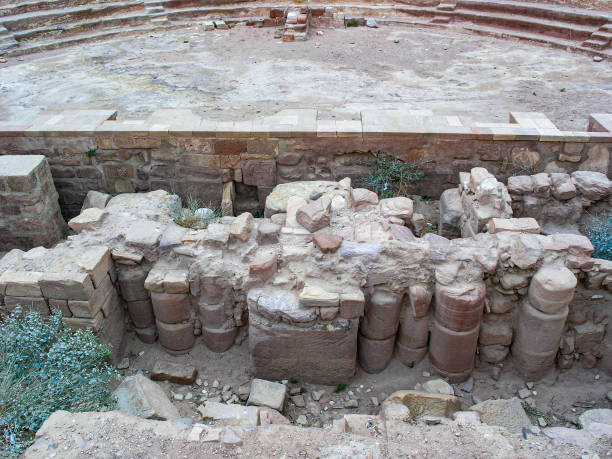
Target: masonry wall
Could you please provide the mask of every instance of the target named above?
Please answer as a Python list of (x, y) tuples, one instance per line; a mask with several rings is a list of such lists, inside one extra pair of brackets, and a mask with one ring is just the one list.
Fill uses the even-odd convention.
[(87, 191), (96, 190), (114, 194), (162, 189), (175, 192), (183, 197), (193, 196), (206, 203), (220, 205), (224, 183), (234, 182), (236, 190), (235, 209), (239, 211), (263, 208), (266, 196), (276, 184), (301, 180), (339, 180), (345, 177), (356, 179), (367, 175), (368, 170), (363, 161), (379, 150), (410, 162), (422, 162), (427, 178), (414, 185), (413, 192), (437, 198), (444, 189), (458, 186), (458, 172), (482, 166), (503, 180), (512, 175), (527, 175), (539, 172), (572, 172), (576, 170), (592, 170), (611, 174), (610, 155), (612, 144), (610, 115), (592, 115), (589, 132), (560, 132), (542, 113), (511, 114), (511, 123), (465, 123), (458, 117), (437, 117), (417, 112), (379, 111), (363, 112), (361, 121), (318, 120), (316, 110), (287, 110), (276, 116), (241, 122), (220, 122), (204, 120), (183, 110), (165, 110), (162, 119), (154, 114), (149, 120), (112, 120), (116, 113), (109, 111), (73, 111), (45, 117), (29, 126), (0, 123), (0, 154), (41, 154), (47, 156), (64, 216), (71, 217), (78, 214)]

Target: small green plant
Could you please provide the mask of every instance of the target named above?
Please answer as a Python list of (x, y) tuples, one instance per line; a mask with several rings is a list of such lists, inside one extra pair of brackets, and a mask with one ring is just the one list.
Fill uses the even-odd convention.
[(298, 382), (298, 380), (297, 379), (292, 377), (292, 378), (289, 379), (289, 383), (293, 384), (297, 384)]
[(359, 25), (358, 21), (355, 19), (353, 18), (346, 21), (346, 27), (358, 27)]
[(59, 310), (52, 317), (43, 317), (37, 312), (24, 312), (18, 307), (0, 324), (0, 426), (4, 434), (4, 441), (0, 443), (0, 454), (7, 456), (17, 456), (32, 443), (35, 433), (49, 416), (56, 410), (81, 411), (97, 411), (107, 409), (112, 405), (109, 383), (119, 374), (107, 363), (110, 355), (106, 346), (100, 343), (91, 331), (74, 331), (68, 328), (64, 328)]
[(221, 211), (217, 208), (212, 206), (204, 207), (201, 205), (200, 201), (190, 196), (187, 200), (186, 207), (183, 207), (182, 201), (180, 197), (175, 194), (175, 199), (169, 200), (168, 205), (171, 217), (175, 223), (183, 227), (194, 229), (203, 229), (207, 228), (209, 224), (220, 221), (221, 215)]
[(307, 393), (307, 389), (305, 387), (301, 387), (300, 389), (300, 393), (303, 394)]
[(95, 149), (91, 149), (86, 152), (87, 157), (92, 158), (96, 156), (97, 150)]
[(340, 393), (346, 390), (347, 389), (347, 385), (345, 384), (338, 384), (334, 391), (334, 393)]
[(583, 233), (589, 238), (595, 249), (595, 250), (592, 256), (595, 258), (599, 258), (608, 260), (612, 260), (612, 211), (607, 211), (597, 215), (589, 214), (586, 221), (582, 226)]
[(424, 161), (416, 163), (407, 163), (397, 158), (391, 156), (381, 151), (380, 151), (371, 159), (361, 161), (360, 163), (367, 166), (370, 172), (368, 176), (359, 180), (359, 184), (375, 192), (382, 198), (388, 198), (396, 196), (407, 196), (409, 193), (409, 186), (422, 179), (427, 175), (421, 170), (422, 166), (430, 161)]

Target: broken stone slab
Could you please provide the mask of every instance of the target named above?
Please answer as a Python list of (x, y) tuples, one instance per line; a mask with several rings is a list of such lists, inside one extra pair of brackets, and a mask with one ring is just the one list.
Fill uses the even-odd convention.
[(102, 226), (102, 223), (107, 213), (104, 209), (92, 207), (86, 209), (79, 215), (73, 218), (68, 222), (68, 226), (76, 232), (79, 233), (86, 230), (94, 230)]
[(524, 410), (518, 398), (512, 398), (510, 399), (488, 400), (472, 406), (468, 410), (479, 412), (482, 423), (506, 428), (509, 432), (516, 433), (521, 433), (523, 428), (531, 428), (531, 422)]
[(287, 387), (283, 384), (256, 378), (252, 380), (250, 394), (247, 403), (248, 405), (265, 406), (278, 411), (282, 410), (285, 400)]
[(237, 404), (230, 404), (208, 401), (203, 405), (199, 406), (198, 409), (202, 416), (204, 421), (211, 420), (222, 425), (226, 425), (250, 427), (259, 425), (259, 408), (254, 406), (244, 406)]
[(612, 181), (610, 181), (606, 175), (600, 172), (582, 171), (577, 171), (571, 174), (572, 181), (576, 187), (586, 199), (593, 201), (598, 201), (605, 198), (612, 193)]
[(119, 387), (113, 393), (117, 400), (117, 410), (139, 417), (147, 419), (167, 420), (179, 418), (179, 413), (177, 409), (165, 394), (162, 388), (157, 384), (141, 374), (137, 374), (123, 380)]
[(294, 293), (283, 290), (273, 290), (251, 289), (247, 296), (247, 302), (249, 310), (253, 310), (270, 320), (279, 321), (282, 319), (290, 323), (308, 323), (316, 320), (316, 309), (302, 306)]
[(302, 182), (293, 182), (276, 185), (266, 199), (265, 211), (265, 215), (268, 219), (275, 214), (287, 212), (287, 207), (288, 199), (292, 196), (298, 197), (307, 200), (315, 193), (321, 195), (327, 191), (331, 191), (338, 187), (339, 183), (328, 181), (306, 181)]
[(238, 239), (242, 241), (247, 241), (252, 228), (253, 221), (254, 219), (252, 213), (246, 212), (240, 215), (234, 219), (230, 226), (230, 235), (234, 238)]
[(257, 234), (256, 239), (258, 244), (262, 245), (269, 244), (275, 244), (278, 242), (278, 238), (281, 228), (281, 226), (271, 222), (264, 221), (259, 224), (257, 230)]
[(154, 366), (151, 373), (151, 380), (164, 381), (166, 380), (174, 383), (181, 384), (190, 385), (194, 383), (198, 374), (197, 369), (192, 365), (186, 365), (178, 363), (165, 361), (157, 361)]
[(315, 201), (300, 207), (296, 213), (296, 219), (298, 223), (312, 233), (313, 233), (329, 225), (330, 221), (330, 211), (331, 201), (329, 197), (323, 196)]
[(409, 408), (411, 416), (415, 418), (426, 415), (431, 416), (436, 416), (451, 417), (457, 411), (461, 410), (460, 399), (454, 395), (442, 394), (435, 394), (426, 392), (410, 390), (401, 390), (390, 395), (385, 402), (403, 404)]
[(333, 292), (329, 292), (316, 285), (307, 284), (304, 287), (299, 296), (300, 305), (307, 307), (336, 307), (339, 305), (340, 297), (338, 293)]
[(505, 219), (499, 218), (492, 218), (488, 224), (488, 232), (492, 234), (498, 233), (504, 231), (540, 234), (540, 227), (537, 221), (533, 218), (529, 217), (523, 218), (509, 218)]
[(87, 194), (83, 203), (81, 210), (82, 213), (85, 209), (94, 208), (104, 209), (106, 205), (111, 198), (111, 195), (93, 190), (89, 190)]

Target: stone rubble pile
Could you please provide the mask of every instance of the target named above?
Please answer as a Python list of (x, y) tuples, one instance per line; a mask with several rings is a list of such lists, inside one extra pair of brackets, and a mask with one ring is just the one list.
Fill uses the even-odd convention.
[(510, 195), (486, 170), (475, 170), (462, 176), (461, 187), (440, 209), (468, 209), (447, 220), (441, 231), (471, 232), (473, 236), (453, 239), (430, 233), (420, 238), (414, 237), (415, 215), (412, 200), (402, 197), (379, 200), (373, 191), (352, 187), (350, 178), (335, 182), (295, 182), (276, 186), (266, 199), (265, 218), (254, 218), (250, 213), (222, 217), (204, 229), (183, 228), (172, 221), (170, 209), (178, 197), (162, 191), (114, 196), (103, 208), (89, 207), (68, 224), (79, 233), (51, 249), (13, 250), (0, 261), (0, 294), (9, 308), (20, 302), (65, 311), (66, 324), (100, 328), (116, 342), (125, 331), (123, 310), (127, 310), (129, 325), (143, 342), (158, 341), (169, 354), (187, 353), (200, 339), (214, 352), (223, 352), (248, 337), (252, 371), (256, 377), (272, 380), (294, 377), (310, 382), (334, 384), (350, 381), (358, 363), (366, 372), (382, 372), (394, 355), (409, 367), (428, 356), (435, 370), (455, 383), (469, 378), (477, 355), (485, 362), (500, 363), (511, 353), (519, 371), (531, 380), (541, 377), (555, 363), (566, 369), (579, 358), (585, 366), (599, 365), (612, 372), (612, 344), (606, 330), (606, 316), (589, 309), (574, 308), (571, 302), (578, 280), (590, 289), (612, 288), (612, 262), (590, 258), (594, 248), (586, 237), (574, 234), (540, 235), (535, 221), (511, 218)]

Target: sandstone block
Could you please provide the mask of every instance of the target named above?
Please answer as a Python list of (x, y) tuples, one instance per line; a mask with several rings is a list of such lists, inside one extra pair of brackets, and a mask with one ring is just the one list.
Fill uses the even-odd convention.
[(340, 316), (346, 319), (356, 319), (363, 315), (365, 304), (365, 298), (363, 292), (357, 288), (353, 290), (340, 295)]
[(44, 297), (58, 299), (87, 301), (94, 295), (94, 287), (90, 277), (86, 272), (72, 272), (53, 273), (49, 272), (44, 273), (39, 281), (40, 288)]
[(608, 179), (606, 175), (600, 172), (582, 171), (577, 171), (571, 174), (572, 180), (576, 187), (585, 198), (593, 201), (597, 201), (605, 198), (612, 193), (612, 182)]
[(325, 328), (265, 324), (250, 315), (249, 322), (249, 347), (253, 372), (256, 377), (272, 380), (277, 380), (293, 377), (302, 381), (325, 384), (335, 384), (347, 382), (353, 377), (355, 372), (357, 345), (357, 321), (335, 321)]
[(313, 241), (318, 248), (324, 253), (332, 253), (336, 252), (342, 243), (343, 239), (342, 236), (323, 231), (317, 231), (313, 236)]
[(163, 288), (164, 292), (171, 294), (185, 294), (189, 293), (188, 270), (178, 270), (174, 269), (166, 272), (163, 281)]
[(570, 177), (569, 174), (559, 173), (550, 174), (552, 182), (552, 194), (555, 199), (562, 200), (567, 200), (572, 198), (577, 195), (577, 190)]
[(198, 373), (197, 369), (192, 365), (186, 365), (178, 363), (166, 361), (157, 361), (154, 366), (151, 373), (151, 380), (164, 381), (166, 380), (174, 383), (190, 385), (194, 383)]
[(110, 250), (106, 247), (96, 247), (98, 248), (87, 249), (79, 259), (78, 264), (91, 277), (93, 284), (96, 289), (108, 278), (108, 273), (114, 270), (114, 265), (111, 256)]
[(526, 218), (508, 218), (510, 219), (492, 218), (488, 224), (488, 232), (493, 234), (505, 231), (540, 234), (540, 227), (537, 221), (533, 218), (528, 217)]
[(281, 230), (281, 226), (267, 221), (262, 221), (259, 225), (257, 229), (257, 234), (256, 239), (258, 244), (262, 245), (269, 244), (276, 244), (278, 241), (278, 236)]
[(69, 309), (67, 304), (67, 300), (48, 299), (48, 305), (51, 312), (52, 313), (56, 310), (60, 310), (62, 314), (63, 317), (69, 317), (73, 316)]
[(378, 196), (373, 192), (369, 190), (362, 188), (353, 188), (351, 195), (352, 200), (354, 208), (357, 210), (368, 205), (374, 205), (378, 204)]
[(17, 305), (21, 307), (23, 311), (33, 311), (38, 312), (42, 315), (49, 315), (50, 313), (49, 307), (45, 298), (41, 297), (25, 297), (5, 296), (4, 300), (4, 304), (6, 308), (10, 311), (14, 310)]
[(313, 233), (329, 225), (330, 221), (329, 211), (330, 212), (331, 201), (328, 197), (324, 196), (315, 201), (299, 208), (296, 213), (296, 219), (298, 223), (312, 233)]
[(244, 406), (236, 404), (227, 404), (208, 401), (202, 406), (198, 407), (198, 410), (201, 414), (204, 421), (210, 420), (215, 421), (216, 424), (242, 426), (247, 427), (253, 427), (259, 425), (259, 408), (254, 406)]
[(276, 183), (276, 162), (273, 160), (246, 160), (242, 169), (243, 183), (247, 185), (273, 187)]
[(316, 285), (307, 284), (303, 289), (299, 296), (299, 304), (306, 307), (335, 307), (339, 305), (339, 294), (333, 292), (329, 292)]
[(93, 207), (86, 209), (79, 215), (71, 219), (68, 223), (69, 227), (78, 233), (87, 230), (94, 230), (100, 228), (107, 213), (104, 209), (103, 209)]
[(407, 221), (411, 220), (413, 213), (413, 202), (411, 199), (404, 197), (394, 197), (394, 198), (381, 199), (379, 203), (381, 214), (386, 217), (395, 217)]
[(272, 276), (276, 272), (277, 262), (277, 256), (275, 251), (267, 250), (259, 250), (251, 262), (249, 268), (249, 274), (263, 279), (266, 279)]
[(256, 378), (252, 380), (250, 394), (247, 402), (249, 405), (264, 406), (274, 409), (278, 411), (282, 411), (285, 399), (287, 389), (285, 385), (278, 383)]
[(403, 345), (400, 341), (397, 340), (395, 350), (396, 348), (396, 358), (403, 364), (411, 368), (416, 364), (422, 361), (425, 357), (428, 351), (428, 347), (416, 348), (412, 348), (408, 346)]
[(440, 213), (439, 234), (444, 237), (453, 238), (460, 236), (460, 221), (461, 217), (464, 213), (460, 194), (458, 188), (444, 190), (440, 197)]
[(82, 206), (81, 211), (82, 213), (85, 209), (94, 208), (104, 209), (106, 205), (111, 198), (111, 195), (93, 190), (89, 190), (87, 194)]
[(293, 228), (303, 228), (298, 222), (296, 216), (298, 209), (306, 205), (307, 205), (307, 201), (303, 198), (296, 196), (290, 196), (286, 202), (286, 215), (285, 226)]
[(40, 297), (44, 296), (48, 297), (48, 295), (44, 295), (39, 284), (40, 280), (44, 277), (42, 273), (29, 271), (20, 271), (6, 270), (0, 277), (0, 293), (10, 296), (21, 297)]
[(328, 321), (332, 320), (336, 317), (338, 313), (340, 308), (338, 307), (323, 307), (319, 309), (319, 314), (322, 320), (324, 320)]
[(529, 194), (533, 192), (533, 183), (530, 176), (512, 176), (508, 178), (507, 186), (508, 192), (512, 195), (520, 195)]
[(253, 222), (253, 215), (246, 211), (234, 219), (230, 226), (230, 235), (235, 238), (243, 241), (247, 241), (249, 237), (251, 230)]

